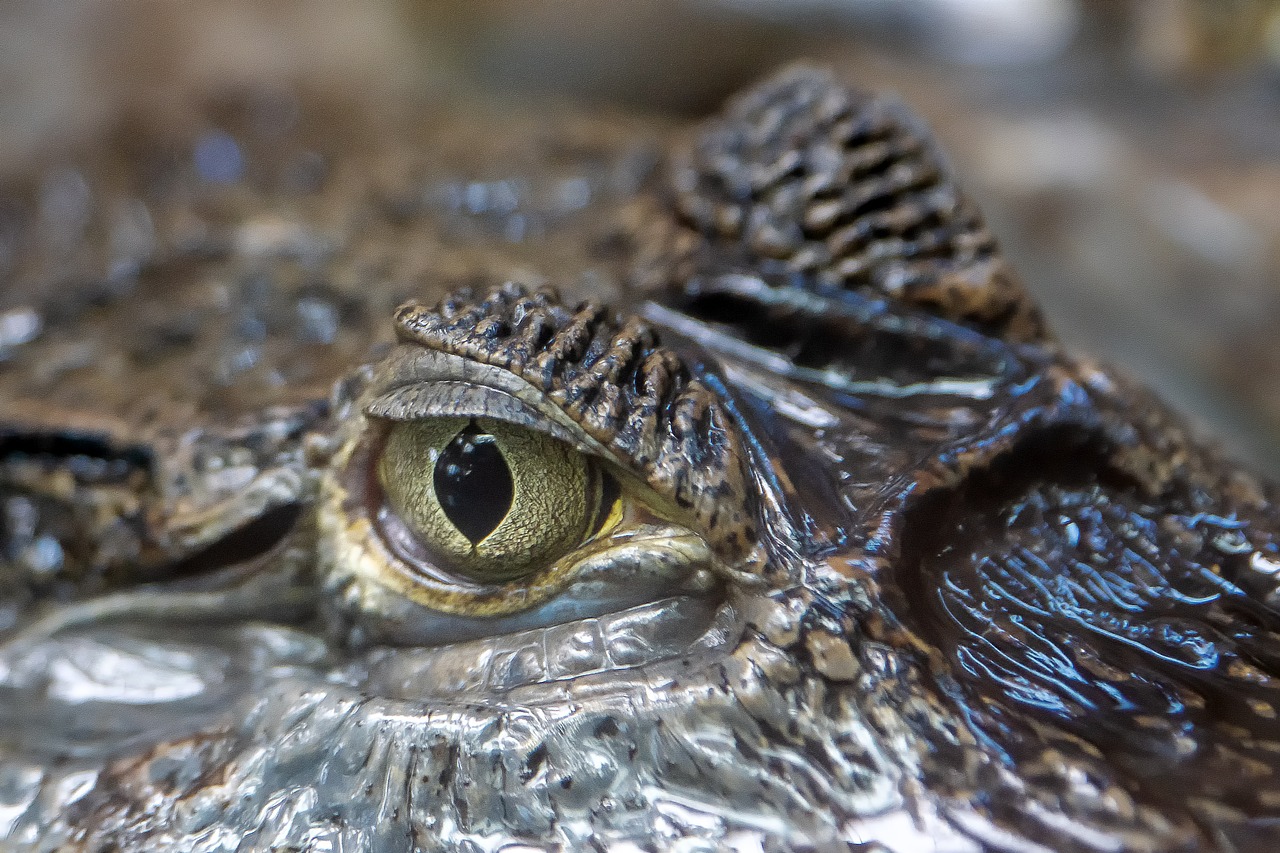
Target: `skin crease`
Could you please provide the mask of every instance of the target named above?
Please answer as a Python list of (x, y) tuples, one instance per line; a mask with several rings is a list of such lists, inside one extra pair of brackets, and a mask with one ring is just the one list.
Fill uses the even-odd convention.
[[(210, 197), (213, 244), (179, 249), (131, 291), (59, 316), (6, 373), (1, 485), (6, 514), (4, 584), (12, 625), (0, 639), (0, 832), (14, 850), (890, 850), (1235, 851), (1275, 847), (1280, 609), (1277, 489), (1203, 444), (1141, 386), (1057, 345), (989, 231), (909, 116), (814, 69), (791, 68), (751, 89), (710, 120), (652, 146), (644, 135), (558, 122), (554, 149), (594, 195), (586, 213), (527, 211), (545, 234), (519, 246), (463, 213), (367, 202), (327, 244), (238, 207), (249, 193)], [(372, 501), (383, 421), (485, 417), (488, 412), (560, 437), (620, 471), (668, 522), (565, 565), (565, 585), (511, 612), (484, 613), (457, 588), (415, 598)], [(236, 289), (235, 315), (177, 334), (210, 279)], [(150, 314), (166, 333), (127, 355), (109, 347), (132, 316)], [(429, 269), (484, 273), (399, 280), (395, 259), (426, 244)], [(153, 377), (213, 363), (224, 373), (191, 373), (158, 405)], [(546, 136), (503, 125), (534, 162), (550, 156)], [(495, 607), (527, 595), (537, 576), (490, 589)], [(524, 264), (565, 277), (563, 293), (514, 273)], [(101, 356), (59, 373), (70, 340)], [(51, 539), (66, 555), (52, 570), (35, 560)], [(104, 381), (120, 362), (138, 372), (131, 384)], [(564, 593), (605, 606), (553, 608)], [(302, 365), (315, 373), (271, 386)], [(323, 340), (324, 316), (345, 320)]]

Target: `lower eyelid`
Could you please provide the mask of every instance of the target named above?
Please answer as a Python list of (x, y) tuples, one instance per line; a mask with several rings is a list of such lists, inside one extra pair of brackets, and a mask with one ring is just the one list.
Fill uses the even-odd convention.
[(603, 616), (427, 649), (377, 649), (363, 659), (349, 677), (384, 694), (412, 700), (434, 696), (485, 695), (642, 666), (719, 647), (731, 638), (734, 613), (718, 599), (676, 596)]
[(414, 609), (412, 615), (401, 614), (397, 621), (402, 623), (393, 634), (405, 638), (401, 644), (429, 647), (550, 627), (593, 618), (599, 618), (674, 595), (714, 596), (716, 583), (706, 569), (710, 558), (704, 542), (693, 534), (678, 534), (665, 527), (653, 527), (625, 535), (621, 543), (615, 540), (584, 559), (574, 582), (542, 604), (511, 615), (484, 617), (444, 613), (424, 605)]

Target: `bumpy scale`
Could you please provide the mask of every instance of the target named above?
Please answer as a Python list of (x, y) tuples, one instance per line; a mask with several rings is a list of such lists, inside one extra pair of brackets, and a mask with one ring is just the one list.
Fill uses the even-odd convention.
[[(253, 405), (207, 394), (179, 420), (173, 407), (63, 422), (75, 400), (92, 399), (73, 371), (27, 380), (83, 318), (56, 323), (1, 375), (0, 494), (5, 501), (0, 668), (0, 838), (17, 851), (868, 850), (1244, 851), (1280, 847), (1280, 494), (1200, 443), (1148, 391), (1058, 348), (973, 207), (958, 191), (916, 120), (886, 101), (849, 91), (816, 70), (792, 69), (748, 92), (658, 163), (623, 146), (612, 156), (637, 168), (636, 197), (599, 198), (584, 220), (545, 218), (551, 242), (609, 223), (608, 260), (556, 251), (541, 272), (564, 281), (616, 279), (617, 308), (544, 287), (492, 282), (405, 304), (395, 313), (395, 340), (353, 362), (331, 397)], [(468, 555), (503, 523), (532, 463), (505, 457), (504, 508), (461, 511), (462, 457), (508, 430), (538, 435), (526, 446), (580, 455), (596, 474), (545, 481), (548, 491), (579, 482), (590, 517), (514, 573), (461, 571), (423, 543), (408, 505), (448, 518)], [(422, 240), (457, 232), (452, 214), (420, 214)], [(292, 298), (278, 258), (257, 256), (280, 299)], [(401, 442), (405, 423), (445, 424), (419, 444)], [(439, 238), (441, 262), (476, 257)], [(31, 547), (59, 548), (61, 564), (35, 561)], [(168, 304), (144, 288), (139, 305)]]

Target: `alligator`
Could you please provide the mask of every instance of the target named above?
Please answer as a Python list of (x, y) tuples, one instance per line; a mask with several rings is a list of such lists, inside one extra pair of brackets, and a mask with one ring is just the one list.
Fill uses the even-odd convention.
[(1060, 345), (922, 123), (901, 105), (800, 65), (757, 84), (693, 129), (656, 130), (623, 120), (508, 118), (501, 135), (432, 112), (416, 139), (418, 163), (321, 156), (302, 142), (213, 133), (186, 159), (134, 140), (101, 171), (62, 169), (40, 184), (48, 238), (12, 263), (0, 337), (0, 836), (13, 851), (919, 851), (1251, 851), (1280, 847), (1280, 491), (1200, 439), (1142, 384)]

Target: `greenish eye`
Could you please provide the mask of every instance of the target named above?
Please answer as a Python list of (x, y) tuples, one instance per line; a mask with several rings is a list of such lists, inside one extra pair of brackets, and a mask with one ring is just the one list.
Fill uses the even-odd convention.
[(507, 422), (481, 418), (443, 417), (393, 423), (390, 429), (376, 470), (388, 503), (424, 547), (450, 569), (481, 583), (503, 582), (533, 573), (577, 547), (598, 527), (606, 508), (604, 473), (592, 458), (545, 434)]

